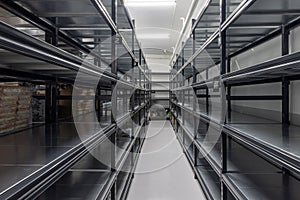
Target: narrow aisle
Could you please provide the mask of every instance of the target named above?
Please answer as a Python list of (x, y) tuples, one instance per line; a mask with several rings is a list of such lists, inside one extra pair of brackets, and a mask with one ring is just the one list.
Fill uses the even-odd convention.
[(180, 200), (184, 199), (193, 200), (198, 200), (205, 199), (200, 186), (194, 176), (194, 174), (189, 164), (187, 159), (183, 153), (180, 145), (177, 140), (174, 132), (169, 121), (152, 121), (149, 127), (148, 133), (140, 157), (137, 167), (135, 177), (133, 180), (128, 196), (128, 200)]

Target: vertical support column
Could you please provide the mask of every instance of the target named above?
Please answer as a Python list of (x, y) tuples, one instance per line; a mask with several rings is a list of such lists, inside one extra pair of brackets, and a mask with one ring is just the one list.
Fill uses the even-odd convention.
[[(196, 32), (194, 28), (192, 31), (192, 55), (194, 55), (196, 51)], [(196, 81), (197, 76), (196, 78), (197, 71), (196, 68), (196, 60), (194, 59), (192, 63), (193, 65), (192, 70), (193, 68), (193, 83), (196, 83), (197, 79)], [(194, 18), (192, 21), (192, 27), (194, 27), (194, 26), (196, 22), (196, 21)]]
[[(178, 56), (180, 55), (176, 54), (177, 59), (176, 62), (176, 66), (175, 79), (174, 77), (175, 81), (175, 88), (176, 88), (180, 87), (179, 82), (179, 77), (180, 76), (176, 75), (179, 70), (179, 58)], [(179, 93), (181, 91), (177, 90), (175, 92), (176, 95), (174, 96), (178, 97), (176, 99), (177, 106), (176, 104), (176, 119), (178, 119), (179, 115), (179, 110), (180, 110), (178, 106), (180, 96)], [(177, 128), (176, 132), (178, 132), (178, 120), (176, 123)]]
[[(194, 28), (192, 31), (192, 55), (194, 55), (196, 51), (196, 33)], [(197, 167), (198, 165), (198, 163), (199, 151), (194, 143), (193, 142), (194, 156), (194, 166)], [(193, 116), (194, 132), (194, 141), (198, 140), (197, 139), (198, 124), (197, 117), (195, 116)], [(196, 60), (194, 59), (192, 63), (193, 76), (192, 83), (195, 84), (197, 80), (196, 79), (196, 72), (197, 74), (196, 65)], [(193, 111), (196, 111), (197, 105), (197, 91), (195, 90), (191, 91), (194, 92), (193, 95)], [(192, 26), (193, 28), (196, 22), (196, 21), (194, 18), (192, 21)], [(197, 176), (195, 172), (194, 174), (194, 178), (197, 179)]]
[(101, 104), (101, 90), (99, 85), (97, 86), (96, 97), (98, 98), (96, 98), (98, 110), (97, 108), (97, 116), (99, 123), (101, 122), (101, 118), (103, 111), (103, 106)]
[(59, 88), (57, 82), (57, 80), (54, 80), (56, 81), (51, 84), (52, 96), (52, 100), (51, 98), (52, 105), (51, 114), (52, 122), (57, 123), (58, 121), (58, 104)]
[(144, 70), (143, 68), (144, 72), (143, 70), (144, 74), (143, 79), (143, 85), (142, 83), (143, 87), (141, 88), (144, 88), (144, 99), (143, 97), (145, 106), (144, 108), (145, 108), (144, 110), (144, 114), (145, 124), (148, 124), (147, 117), (147, 106), (146, 101), (147, 103), (147, 98), (146, 83), (146, 67), (145, 62), (143, 59)]
[(282, 25), (281, 29), (282, 41), (281, 39), (282, 51), (282, 55), (286, 55), (289, 54), (289, 40), (290, 30), (284, 25)]
[[(58, 101), (57, 103), (58, 97), (58, 90), (57, 79), (54, 79), (56, 80), (46, 82), (46, 90), (45, 109), (45, 122), (48, 123), (54, 123), (58, 122)], [(58, 28), (55, 28), (53, 31), (49, 32), (47, 31), (45, 34), (45, 41), (55, 46), (59, 45), (58, 44)], [(57, 24), (57, 18), (54, 18), (54, 23)]]
[(50, 43), (48, 44), (52, 44), (52, 33), (47, 31), (45, 33), (45, 42)]
[[(132, 47), (131, 45), (132, 54), (135, 55), (136, 55), (135, 52), (136, 51), (135, 46), (135, 29), (134, 31), (135, 25), (135, 20), (132, 20), (132, 23), (133, 27), (131, 33)], [(132, 130), (132, 134), (131, 136), (133, 140), (134, 138), (134, 123), (136, 123), (136, 112), (133, 116), (132, 124), (131, 125)], [(132, 154), (131, 155), (131, 165), (133, 168), (134, 164), (134, 148), (133, 148), (130, 150)], [(133, 88), (134, 94), (133, 92), (132, 105), (132, 112), (134, 109), (135, 95), (136, 91), (139, 91)], [(135, 62), (134, 58), (131, 58), (132, 64), (132, 74), (135, 75), (134, 71), (135, 69)], [(138, 124), (140, 127), (140, 110), (138, 113)], [(140, 141), (140, 133), (138, 133), (137, 137), (138, 139), (136, 141)], [(137, 142), (134, 145), (134, 146), (137, 145)], [(133, 76), (132, 78), (134, 79), (135, 77)], [(131, 175), (134, 176), (134, 174)]]
[(286, 126), (290, 124), (289, 111), (289, 104), (290, 96), (289, 91), (290, 81), (285, 78), (283, 78), (282, 83), (282, 124)]
[[(58, 44), (59, 39), (58, 37), (58, 33), (59, 29), (58, 28), (54, 28), (54, 29), (50, 31), (46, 31), (45, 34), (45, 40), (46, 42), (51, 44), (55, 46), (59, 45)], [(58, 24), (58, 18), (52, 18), (53, 23), (56, 25)]]
[[(172, 107), (171, 98), (172, 100), (172, 95), (171, 90), (173, 89), (172, 82), (173, 82), (172, 78), (173, 70), (173, 65), (170, 71), (169, 80), (170, 80), (169, 85), (169, 110), (171, 114)], [(170, 116), (170, 119), (169, 119), (173, 127), (172, 120), (172, 113)]]
[(149, 103), (149, 108), (151, 108), (152, 104), (152, 93), (151, 92), (153, 88), (152, 85), (152, 73), (151, 75), (152, 71), (149, 69), (148, 68), (148, 72), (149, 82), (148, 80), (149, 88), (149, 99), (150, 105)]
[[(221, 58), (220, 71), (221, 75), (225, 74), (226, 72), (226, 39), (226, 30), (223, 31), (222, 32), (220, 28), (220, 39), (221, 54)], [(226, 0), (220, 0), (220, 19), (221, 19), (220, 22), (221, 25), (220, 26), (221, 28), (222, 23), (226, 20)]]
[[(101, 116), (103, 112), (103, 107), (101, 105), (101, 93), (100, 84), (98, 83), (96, 90), (96, 97), (95, 102), (97, 118), (99, 123), (101, 122)], [(101, 49), (100, 45), (97, 45), (97, 55), (99, 56), (98, 58), (94, 58), (94, 63), (97, 67), (101, 68)], [(96, 38), (94, 39), (95, 43), (100, 44), (101, 40), (98, 38)]]
[[(226, 63), (227, 65), (226, 59), (227, 55), (226, 48), (226, 30), (222, 31), (221, 31), (221, 27), (220, 29), (220, 35), (221, 55), (221, 63), (220, 68), (221, 66), (220, 73), (221, 71), (220, 75), (223, 76), (226, 72)], [(220, 126), (220, 130), (222, 131), (221, 136), (222, 143), (221, 141), (222, 149), (221, 153), (222, 159), (221, 158), (222, 163), (222, 173), (226, 173), (227, 171), (227, 136), (222, 130)], [(222, 78), (220, 78), (220, 82), (221, 108), (222, 112), (221, 113), (221, 124), (225, 122), (223, 118), (225, 117), (226, 113), (226, 93), (225, 91), (226, 89), (224, 85), (221, 81), (222, 81)], [(222, 24), (226, 19), (226, 0), (220, 0), (220, 28)], [(227, 199), (227, 194), (226, 187), (222, 181), (222, 192), (221, 190), (222, 199), (225, 200)]]
[[(185, 63), (185, 61), (184, 56), (185, 58), (184, 49), (184, 42), (182, 42), (182, 56), (181, 61), (182, 65), (181, 67), (182, 69)], [(181, 94), (182, 102), (182, 107), (186, 106), (185, 105), (185, 90), (180, 90)], [(184, 68), (181, 72), (182, 76), (182, 81), (181, 86), (183, 87), (185, 84), (185, 80), (184, 75), (185, 77)], [(185, 112), (182, 108), (181, 110), (182, 120), (182, 124), (185, 125), (185, 119), (184, 114)]]
[(226, 96), (227, 100), (227, 105), (228, 103), (227, 108), (227, 114), (226, 123), (231, 120), (232, 109), (231, 98), (231, 89), (232, 87), (228, 85), (227, 88), (227, 98)]
[[(133, 93), (131, 97), (131, 109), (132, 113), (134, 113), (132, 117), (133, 117), (132, 123), (131, 126), (132, 132), (131, 136), (133, 139), (134, 128), (134, 124), (136, 120), (136, 114), (134, 112), (135, 104), (137, 89), (133, 88)], [(136, 79), (135, 75), (135, 71), (136, 63), (134, 58), (132, 56), (132, 68), (131, 75), (133, 82), (134, 87), (136, 86), (136, 82), (135, 79)], [(134, 29), (132, 29), (132, 52), (135, 56), (135, 42)], [(132, 24), (133, 22), (133, 26), (135, 26), (135, 22), (133, 19)]]
[[(111, 45), (111, 62), (112, 60), (111, 67), (111, 73), (117, 76), (117, 62), (116, 47), (117, 47), (116, 43), (116, 39), (117, 33), (112, 28), (111, 33), (112, 38)], [(118, 132), (117, 126), (115, 126), (115, 131), (111, 136), (111, 171), (114, 172), (116, 171), (116, 139)], [(116, 25), (117, 21), (117, 0), (111, 0), (111, 7), (112, 19)], [(111, 106), (112, 112), (116, 114), (117, 112), (117, 97), (118, 96), (114, 95), (115, 97), (111, 99)], [(117, 199), (116, 182), (112, 185), (111, 192), (111, 200), (115, 200)], [(116, 81), (112, 81), (112, 87), (111, 85), (112, 94), (115, 89), (116, 85)], [(111, 116), (111, 122), (116, 125), (116, 120), (112, 113), (112, 115)]]
[(45, 109), (45, 122), (48, 123), (54, 123), (58, 122), (58, 96), (59, 94), (57, 81), (47, 81), (46, 84), (46, 90)]
[[(117, 76), (117, 61), (116, 48), (117, 46), (116, 42), (117, 38), (117, 33), (114, 31), (116, 30), (111, 30), (112, 41), (111, 42), (111, 73)], [(111, 0), (112, 10), (112, 19), (116, 24), (117, 16), (117, 9), (116, 0)], [(117, 98), (115, 94), (115, 98), (113, 98), (111, 99), (112, 107), (112, 113), (117, 113)], [(114, 81), (111, 82), (112, 88), (111, 86), (112, 94), (116, 86), (116, 82)], [(111, 115), (111, 121), (112, 123), (116, 123), (115, 118), (116, 116)]]
[[(116, 129), (116, 133), (115, 131), (110, 137), (111, 141), (111, 171), (113, 174), (116, 170), (116, 137), (118, 129), (117, 131)], [(117, 196), (116, 198), (117, 193), (116, 182), (115, 182), (112, 187), (111, 190), (111, 200), (117, 200)]]
[[(289, 100), (290, 102), (289, 91), (290, 81), (288, 80), (284, 77), (282, 81), (282, 124), (286, 126), (290, 124), (289, 109)], [(285, 27), (287, 26), (283, 25), (282, 28), (282, 55), (286, 55), (289, 54), (289, 40), (290, 30)]]
[(228, 198), (228, 190), (226, 185), (222, 182), (221, 185), (221, 191), (222, 197), (221, 197), (223, 200), (227, 200)]
[[(143, 50), (139, 49), (139, 64), (141, 67), (142, 63), (142, 51)], [(142, 76), (142, 72), (139, 68), (139, 87), (143, 86), (142, 85), (141, 83), (143, 82), (141, 82)], [(142, 96), (142, 90), (139, 90), (139, 106), (141, 106), (142, 102), (141, 100)], [(141, 109), (138, 114), (139, 116), (139, 126), (141, 126)]]
[(51, 85), (51, 81), (47, 81), (45, 85), (46, 86), (45, 95), (45, 122), (47, 123), (51, 123), (52, 121), (51, 117), (52, 103), (52, 94)]
[[(59, 39), (58, 38), (58, 31), (59, 31), (57, 27), (54, 29), (52, 40), (52, 45), (57, 46), (58, 44)], [(54, 18), (53, 20), (56, 26), (57, 24), (58, 26), (58, 18)]]
[[(205, 89), (205, 94), (206, 108), (206, 115), (209, 116), (209, 89), (207, 85)], [(206, 79), (207, 81), (209, 77), (208, 74), (208, 69), (206, 69)]]
[[(230, 121), (231, 119), (232, 108), (231, 95), (231, 88), (233, 88), (229, 85), (227, 85), (227, 98), (226, 96), (227, 102), (227, 117), (229, 118), (226, 118), (226, 122)], [(231, 69), (231, 59), (229, 56), (227, 59), (227, 73), (229, 73)]]

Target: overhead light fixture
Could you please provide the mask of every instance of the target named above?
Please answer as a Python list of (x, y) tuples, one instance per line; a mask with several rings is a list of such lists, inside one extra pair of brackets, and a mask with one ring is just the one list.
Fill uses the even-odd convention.
[(138, 39), (170, 39), (170, 34), (139, 34), (138, 37)]
[(82, 38), (82, 42), (94, 42), (95, 41), (94, 38)]
[(127, 0), (124, 2), (125, 6), (130, 7), (151, 7), (168, 6), (174, 6), (176, 5), (176, 1), (174, 0)]

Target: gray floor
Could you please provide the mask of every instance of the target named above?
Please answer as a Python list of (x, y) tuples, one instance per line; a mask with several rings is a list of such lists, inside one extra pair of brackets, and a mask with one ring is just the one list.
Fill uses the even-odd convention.
[(128, 196), (128, 200), (180, 200), (184, 199), (193, 200), (200, 200), (205, 198), (199, 185), (194, 178), (194, 175), (185, 156), (184, 155), (169, 121), (152, 121), (149, 128), (146, 141), (145, 141), (137, 168), (136, 174), (134, 179)]

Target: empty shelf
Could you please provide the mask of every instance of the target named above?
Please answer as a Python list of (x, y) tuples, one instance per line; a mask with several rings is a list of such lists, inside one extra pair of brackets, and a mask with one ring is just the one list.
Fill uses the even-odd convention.
[(300, 186), (299, 181), (290, 176), (288, 176), (278, 173), (254, 174), (239, 174), (241, 173), (236, 174), (232, 173), (233, 174), (227, 174), (223, 176), (226, 185), (230, 186), (230, 190), (235, 194), (233, 194), (236, 198), (243, 199), (271, 199), (269, 200), (276, 199), (286, 199), (295, 200), (299, 198), (300, 193), (299, 188)]
[(57, 182), (48, 189), (40, 196), (36, 199), (44, 200), (63, 199), (80, 199), (84, 200), (89, 199), (96, 199), (105, 185), (108, 181), (110, 177), (111, 172), (96, 172), (74, 171), (70, 171), (65, 175)]

